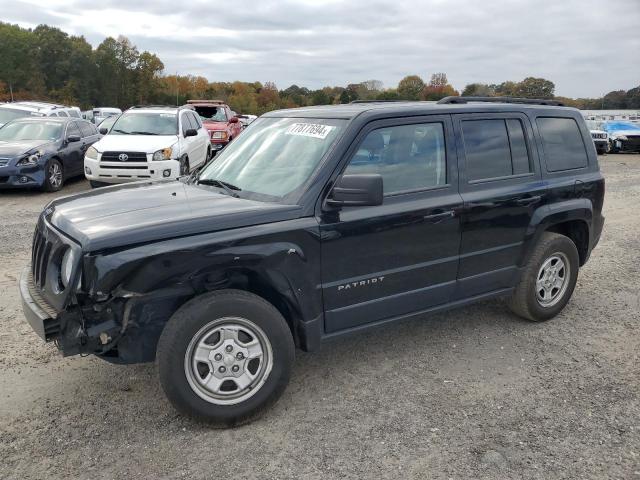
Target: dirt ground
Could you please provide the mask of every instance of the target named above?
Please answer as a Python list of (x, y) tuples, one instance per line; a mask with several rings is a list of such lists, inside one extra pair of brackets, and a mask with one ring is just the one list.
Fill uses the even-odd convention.
[[(44, 345), (23, 319), (16, 283), (22, 266), (29, 260), (31, 235), (38, 212), (54, 195), (35, 193), (0, 193), (0, 479), (80, 478), (85, 479), (323, 478), (544, 479), (640, 479), (640, 155), (608, 155), (600, 159), (607, 183), (604, 235), (590, 262), (581, 271), (574, 297), (560, 317), (543, 324), (528, 323), (511, 315), (501, 301), (491, 301), (460, 310), (380, 328), (359, 336), (337, 340), (312, 354), (298, 352), (292, 382), (280, 401), (257, 422), (233, 430), (214, 430), (177, 415), (159, 389), (154, 365), (115, 366), (94, 358), (60, 358), (53, 345)], [(89, 188), (83, 180), (66, 186), (65, 195)]]

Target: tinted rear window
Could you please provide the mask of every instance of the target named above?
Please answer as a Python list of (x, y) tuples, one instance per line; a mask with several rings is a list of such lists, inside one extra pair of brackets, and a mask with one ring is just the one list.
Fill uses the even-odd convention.
[(547, 171), (554, 172), (582, 168), (586, 167), (588, 162), (586, 149), (578, 125), (574, 119), (568, 118), (539, 117), (536, 120), (542, 139), (546, 160)]
[(473, 180), (493, 178), (507, 176), (512, 174), (511, 158), (509, 146), (509, 141), (505, 121), (501, 119), (494, 120), (479, 120), (463, 121), (462, 126), (466, 158), (466, 165), (467, 179)]

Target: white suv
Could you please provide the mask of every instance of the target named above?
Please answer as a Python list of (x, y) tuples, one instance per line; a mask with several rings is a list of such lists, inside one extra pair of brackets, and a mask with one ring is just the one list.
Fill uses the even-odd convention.
[(173, 179), (186, 174), (202, 165), (210, 158), (211, 150), (209, 137), (199, 118), (190, 108), (162, 107), (133, 107), (120, 115), (104, 137), (87, 150), (84, 161), (85, 175), (93, 187), (110, 184), (153, 179)]
[(77, 107), (70, 107), (52, 103), (25, 101), (23, 102), (13, 102), (0, 105), (0, 127), (14, 119), (31, 116), (44, 117), (70, 117), (81, 118), (81, 110)]

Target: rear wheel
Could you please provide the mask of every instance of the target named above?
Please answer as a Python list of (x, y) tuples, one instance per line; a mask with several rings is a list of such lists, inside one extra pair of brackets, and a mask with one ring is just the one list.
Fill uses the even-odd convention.
[(62, 165), (57, 159), (53, 158), (46, 163), (45, 169), (45, 181), (43, 187), (45, 191), (50, 192), (59, 191), (62, 187), (64, 182), (63, 169)]
[(277, 400), (288, 383), (294, 356), (294, 344), (288, 325), (277, 309), (261, 298), (246, 292), (234, 290), (228, 290), (205, 294), (188, 302), (175, 313), (166, 325), (158, 344), (157, 357), (160, 381), (166, 395), (176, 408), (182, 412), (201, 420), (231, 426), (244, 423), (256, 417), (263, 409)]
[(542, 321), (550, 319), (557, 315), (567, 304), (573, 292), (577, 280), (579, 265), (579, 256), (575, 245), (572, 240), (565, 236), (549, 232), (545, 232), (534, 249), (529, 261), (522, 274), (520, 281), (511, 298), (509, 304), (512, 311), (522, 317), (532, 321)]

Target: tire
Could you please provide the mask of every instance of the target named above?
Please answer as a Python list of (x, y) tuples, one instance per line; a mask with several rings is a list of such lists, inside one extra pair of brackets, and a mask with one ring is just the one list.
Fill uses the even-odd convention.
[[(157, 348), (157, 361), (160, 383), (167, 397), (178, 411), (202, 421), (223, 426), (236, 426), (251, 421), (279, 398), (288, 384), (294, 359), (294, 342), (286, 321), (275, 307), (260, 297), (247, 292), (236, 290), (222, 290), (201, 295), (189, 301), (174, 313), (163, 330)], [(250, 359), (260, 351), (262, 356)], [(248, 384), (245, 388), (241, 388), (242, 383)]]
[(91, 180), (89, 181), (91, 188), (98, 188), (107, 186), (109, 184), (102, 182)]
[(570, 299), (576, 284), (579, 267), (579, 258), (576, 246), (571, 239), (563, 235), (549, 232), (544, 232), (533, 252), (521, 276), (519, 283), (509, 301), (509, 307), (516, 314), (526, 319), (537, 322), (549, 320), (561, 312)]
[(63, 187), (64, 183), (64, 173), (62, 165), (56, 158), (52, 158), (46, 163), (45, 168), (45, 180), (43, 186), (44, 191), (49, 192), (54, 192), (58, 191)]
[(184, 157), (180, 159), (180, 161), (179, 176), (183, 176), (188, 175), (190, 170), (188, 157)]

